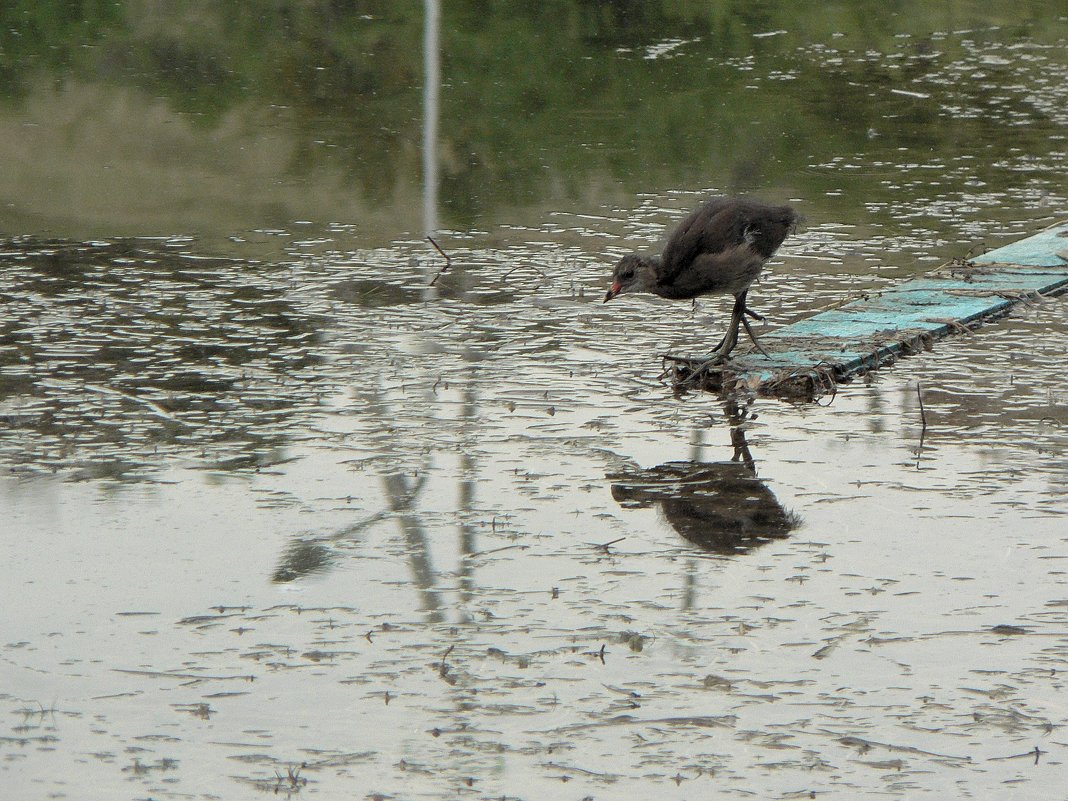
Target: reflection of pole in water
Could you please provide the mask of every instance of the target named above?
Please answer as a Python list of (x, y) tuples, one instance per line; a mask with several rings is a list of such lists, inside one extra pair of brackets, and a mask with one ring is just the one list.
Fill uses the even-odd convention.
[(476, 466), (472, 451), (477, 412), (477, 402), (472, 369), (468, 384), (465, 388), (461, 417), (463, 427), (461, 435), (459, 521), (460, 519), (460, 548), (461, 558), (459, 572), (460, 602), (462, 614), (466, 617), (468, 604), (474, 594), (473, 567), (471, 561), (476, 549), (475, 531), (469, 520), (475, 504)]
[(690, 460), (695, 462), (704, 460), (704, 453), (705, 439), (704, 435), (705, 429), (702, 425), (694, 428), (691, 440)]
[(869, 424), (869, 429), (871, 433), (879, 434), (885, 432), (885, 424), (882, 393), (878, 385), (873, 384), (868, 387), (869, 414), (868, 416)]
[(423, 134), (424, 234), (432, 235), (438, 228), (437, 209), (438, 175), (437, 138), (439, 111), (440, 67), (440, 0), (425, 0), (424, 53), (424, 107)]
[(683, 592), (681, 602), (681, 611), (692, 611), (695, 607), (697, 584), (697, 561), (689, 558), (686, 563), (683, 581)]
[[(389, 432), (389, 439), (382, 442), (380, 449), (387, 468), (381, 475), (385, 494), (392, 515), (398, 522), (404, 536), (405, 548), (415, 585), (422, 594), (422, 609), (427, 612), (428, 621), (435, 624), (443, 619), (441, 598), (435, 586), (435, 577), (431, 562), (429, 540), (418, 510), (418, 498), (427, 485), (431, 464), (429, 455), (415, 477), (408, 479), (400, 461), (394, 462), (395, 456), (405, 446), (397, 440), (398, 435), (383, 425), (380, 430)], [(392, 419), (391, 411), (377, 389), (372, 386), (366, 408), (373, 418), (384, 421)], [(431, 391), (427, 389), (425, 393), (429, 395)]]
[(427, 477), (425, 472), (411, 487), (404, 476), (398, 473), (387, 474), (382, 477), (391, 510), (395, 513), (404, 536), (407, 554), (415, 583), (423, 595), (423, 610), (428, 613), (428, 620), (432, 623), (440, 622), (443, 618), (441, 610), (442, 602), (434, 586), (434, 572), (431, 566), (428, 537), (415, 510), (416, 500), (425, 483)]

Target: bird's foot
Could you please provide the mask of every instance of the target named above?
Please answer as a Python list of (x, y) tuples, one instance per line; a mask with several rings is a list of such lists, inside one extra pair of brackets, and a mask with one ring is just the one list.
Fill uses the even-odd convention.
[(710, 365), (720, 365), (725, 364), (730, 361), (730, 355), (737, 343), (737, 333), (730, 337), (730, 330), (714, 349), (710, 352), (706, 363)]
[(742, 322), (746, 331), (752, 342), (758, 351), (770, 360), (771, 358), (770, 354), (764, 349), (758, 340), (749, 323), (743, 315)]

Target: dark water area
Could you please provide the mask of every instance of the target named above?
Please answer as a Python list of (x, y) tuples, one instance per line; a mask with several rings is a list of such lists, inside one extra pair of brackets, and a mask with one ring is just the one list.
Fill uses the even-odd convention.
[[(1064, 206), (1064, 10), (1051, 3), (840, 3), (797, 12), (787, 3), (761, 3), (742, 11), (727, 3), (499, 3), (487, 14), (479, 4), (458, 3), (442, 11), (436, 39), (426, 46), (422, 7), (369, 2), (350, 10), (306, 2), (224, 9), (193, 3), (167, 9), (136, 3), (8, 5), (0, 30), (3, 230), (78, 238), (191, 233), (207, 248), (269, 230), (295, 235), (294, 222), (350, 225), (354, 244), (381, 246), (432, 228), (515, 240), (507, 225), (547, 227), (555, 214), (596, 215), (618, 209), (637, 227), (642, 200), (674, 209), (672, 190), (747, 193), (795, 201), (811, 223), (857, 226), (858, 239), (906, 254), (894, 263), (902, 268), (920, 256), (945, 260), (989, 238), (988, 246)], [(613, 245), (595, 223), (586, 251)], [(434, 187), (427, 186), (422, 153), (433, 152)], [(666, 220), (658, 218), (628, 233), (653, 235)], [(431, 63), (440, 82), (426, 84)]]
[(834, 3), (801, 10), (789, 3), (429, 3), (13, 3), (0, 8), (0, 551), (0, 785), (11, 798), (823, 798), (1057, 798), (1065, 772), (1063, 678), (1068, 660), (1068, 399), (1062, 367), (1068, 348), (1068, 302), (1031, 298), (1007, 317), (805, 404), (671, 391), (659, 355), (709, 348), (722, 334), (730, 299), (680, 303), (643, 295), (601, 304), (612, 262), (629, 250), (655, 248), (671, 225), (708, 195), (743, 194), (793, 205), (804, 218), (750, 293), (768, 331), (841, 301), (1033, 233), (1068, 216), (1068, 15), (1057, 3)]

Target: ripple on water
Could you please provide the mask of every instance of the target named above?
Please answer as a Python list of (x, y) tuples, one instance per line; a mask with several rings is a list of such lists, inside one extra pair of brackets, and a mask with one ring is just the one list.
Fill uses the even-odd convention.
[(195, 258), (151, 240), (80, 243), (19, 239), (5, 243), (1, 268), (8, 299), (0, 309), (0, 410), (10, 421), (0, 438), (0, 455), (13, 469), (38, 470), (44, 466), (83, 465), (103, 457), (102, 448), (121, 453), (121, 462), (149, 470), (190, 436), (208, 450), (219, 440), (240, 440), (250, 449), (269, 448), (281, 440), (289, 412), (314, 408), (313, 370), (322, 358), (315, 352), (315, 326), (288, 301), (276, 269), (235, 260)]

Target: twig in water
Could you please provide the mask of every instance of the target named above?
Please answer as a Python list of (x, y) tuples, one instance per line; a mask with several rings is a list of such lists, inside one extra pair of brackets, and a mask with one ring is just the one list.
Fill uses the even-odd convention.
[(285, 777), (275, 770), (276, 782), (274, 789), (276, 793), (281, 789), (285, 789), (291, 792), (297, 792), (302, 787), (307, 785), (308, 780), (300, 775), (303, 768), (307, 767), (307, 763), (303, 763), (299, 766), (287, 766)]
[(922, 395), (920, 382), (917, 382), (916, 387), (917, 395), (918, 399), (922, 425), (921, 432), (921, 445), (922, 443), (922, 437), (927, 428), (927, 420)]
[(920, 465), (927, 427), (927, 422), (925, 408), (923, 402), (920, 381), (916, 385), (917, 396), (919, 404), (921, 419), (921, 430), (919, 443), (916, 454), (917, 456), (916, 469), (920, 470)]
[(448, 657), (456, 646), (451, 644), (450, 646), (443, 655), (439, 667), (439, 676), (445, 677), (449, 669), (446, 663)]
[(606, 650), (606, 645), (601, 643), (600, 649), (592, 651), (586, 652), (583, 655), (599, 659), (602, 664), (606, 664), (605, 658)]
[(1033, 750), (1026, 752), (1007, 756), (989, 757), (990, 761), (996, 761), (1011, 760), (1025, 758), (1033, 758), (1036, 765), (1038, 764), (1041, 755), (1047, 753), (1046, 751), (1042, 751), (1037, 745)]
[(426, 238), (435, 249), (445, 260), (445, 264), (434, 277), (430, 283), (430, 286), (433, 286), (443, 273), (448, 270), (451, 265), (451, 259), (431, 236), (427, 235)]
[(531, 546), (524, 544), (513, 544), (515, 545), (501, 546), (502, 547), (486, 550), (473, 552), (467, 555), (467, 558), (470, 559), (496, 553), (503, 551), (516, 549), (525, 550)]
[(527, 267), (538, 273), (542, 278), (547, 280), (548, 278), (547, 274), (532, 264), (518, 264), (506, 272), (501, 278), (502, 281), (506, 279), (517, 270), (523, 267)]

